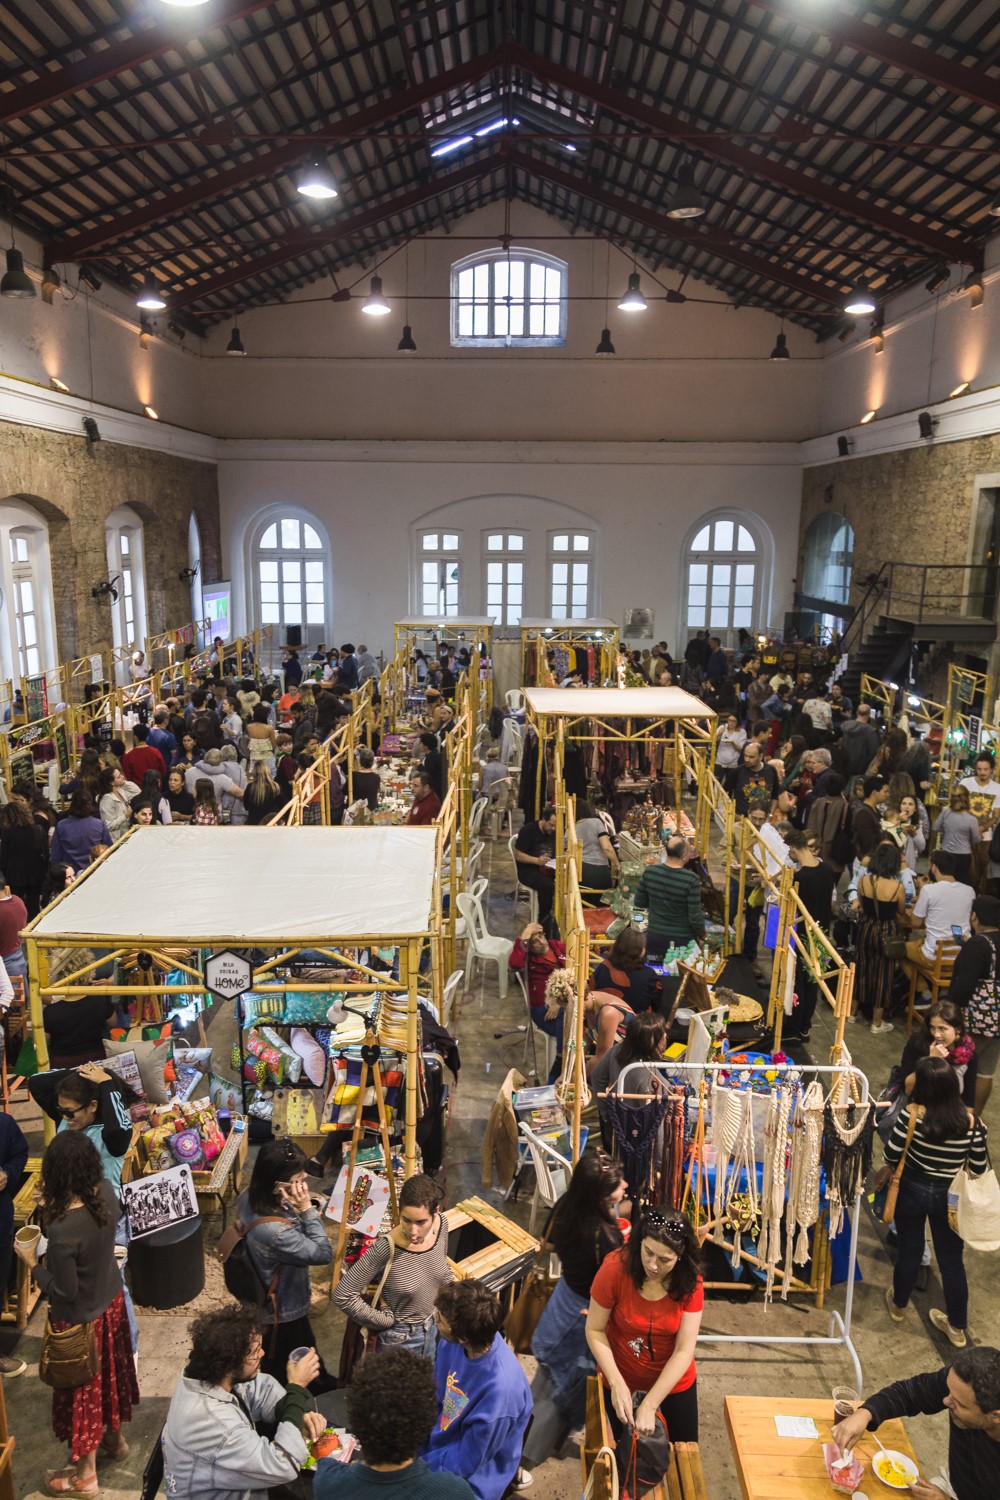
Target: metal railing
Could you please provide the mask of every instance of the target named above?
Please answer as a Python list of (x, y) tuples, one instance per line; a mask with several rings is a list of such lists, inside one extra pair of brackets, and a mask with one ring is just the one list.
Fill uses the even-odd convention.
[(996, 564), (923, 564), (886, 560), (870, 581), (856, 608), (843, 636), (842, 649), (848, 652), (857, 651), (880, 614), (918, 624), (932, 618), (963, 616), (971, 618), (993, 618), (1000, 584), (1000, 572)]

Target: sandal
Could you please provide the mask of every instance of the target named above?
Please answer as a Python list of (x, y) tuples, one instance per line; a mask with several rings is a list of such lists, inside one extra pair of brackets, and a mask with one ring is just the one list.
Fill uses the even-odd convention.
[(46, 1472), (45, 1494), (51, 1496), (74, 1495), (95, 1495), (99, 1492), (100, 1486), (96, 1474), (91, 1482), (83, 1482), (74, 1468), (70, 1468)]

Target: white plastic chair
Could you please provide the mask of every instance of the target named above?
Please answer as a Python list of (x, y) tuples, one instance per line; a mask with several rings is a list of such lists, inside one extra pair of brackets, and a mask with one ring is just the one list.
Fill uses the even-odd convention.
[[(488, 886), (488, 877), (477, 877), (468, 889), (467, 894), (480, 902)], [(467, 925), (464, 916), (460, 915), (456, 918), (456, 928), (455, 933), (456, 941), (466, 940), (468, 932)]]
[(530, 1049), (532, 1061), (532, 1075), (539, 1077), (537, 1062), (537, 1050), (536, 1041), (540, 1039), (544, 1048), (545, 1076), (547, 1080), (557, 1054), (557, 1041), (555, 1037), (537, 1027), (533, 1019), (525, 973), (515, 968), (512, 972), (519, 985), (524, 999), (527, 1022), (523, 1066), (527, 1067), (528, 1053)]
[(522, 689), (515, 688), (506, 692), (505, 696), (505, 700), (508, 710), (515, 713), (521, 712), (524, 707), (524, 693)]
[(500, 1000), (506, 997), (508, 981), (508, 961), (513, 948), (513, 941), (488, 933), (480, 899), (464, 893), (458, 896), (457, 901), (460, 913), (465, 920), (467, 933), (466, 980), (470, 981), (477, 963), (496, 962), (498, 970), (498, 987)]
[(529, 1219), (529, 1234), (533, 1234), (539, 1205), (543, 1203), (551, 1209), (566, 1191), (572, 1171), (572, 1162), (558, 1153), (550, 1144), (531, 1131), (522, 1121), (519, 1130), (527, 1144), (529, 1154), (535, 1171), (536, 1183)]
[(462, 866), (462, 874), (466, 890), (470, 890), (476, 879), (479, 864), (486, 845), (483, 840), (479, 839), (470, 844), (469, 854)]
[(465, 969), (457, 969), (449, 975), (442, 992), (440, 1024), (448, 1030), (451, 1020), (451, 1014), (455, 1001), (465, 977)]
[(470, 816), (469, 829), (470, 846), (471, 841), (479, 837), (482, 822), (487, 809), (487, 799), (482, 797), (476, 799)]
[(524, 884), (520, 879), (518, 872), (518, 864), (515, 853), (516, 835), (512, 835), (508, 840), (508, 846), (514, 866), (515, 882), (514, 901), (515, 907), (523, 892), (529, 899), (529, 921), (538, 922), (538, 894), (534, 889)]

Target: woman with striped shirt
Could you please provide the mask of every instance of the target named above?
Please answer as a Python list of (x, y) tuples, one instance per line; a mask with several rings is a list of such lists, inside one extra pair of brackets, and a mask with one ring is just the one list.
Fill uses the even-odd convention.
[[(925, 1239), (925, 1224), (928, 1220), (943, 1285), (946, 1311), (930, 1310), (931, 1323), (957, 1348), (965, 1347), (969, 1288), (963, 1262), (963, 1241), (948, 1223), (948, 1191), (953, 1176), (967, 1162), (970, 1175), (981, 1176), (988, 1168), (985, 1127), (962, 1102), (957, 1074), (945, 1058), (930, 1055), (917, 1062), (910, 1107), (900, 1117), (885, 1148), (882, 1175), (885, 1183), (906, 1151), (894, 1220), (898, 1236), (898, 1252), (892, 1289), (885, 1291), (889, 1314), (894, 1322), (901, 1322), (919, 1272)], [(905, 1145), (911, 1112), (915, 1110), (917, 1118), (908, 1149)]]

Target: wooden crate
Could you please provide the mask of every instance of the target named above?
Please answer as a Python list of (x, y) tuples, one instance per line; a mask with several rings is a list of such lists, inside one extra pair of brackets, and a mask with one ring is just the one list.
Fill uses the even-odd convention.
[[(243, 1120), (243, 1127), (241, 1131), (232, 1130), (220, 1154), (207, 1169), (192, 1171), (193, 1184), (198, 1198), (214, 1199), (225, 1220), (226, 1213), (226, 1198), (230, 1193), (234, 1196), (238, 1193), (240, 1177), (247, 1156), (249, 1144), (248, 1121), (246, 1116), (233, 1115), (233, 1125), (238, 1120)], [(140, 1137), (138, 1154), (143, 1176), (155, 1175), (157, 1169), (151, 1165)]]

